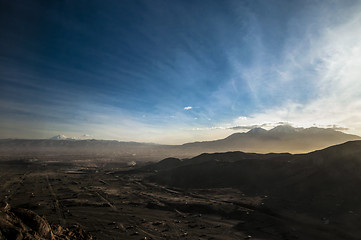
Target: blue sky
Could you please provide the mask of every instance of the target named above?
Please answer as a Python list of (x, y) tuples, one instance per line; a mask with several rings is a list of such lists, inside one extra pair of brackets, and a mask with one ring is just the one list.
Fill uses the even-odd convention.
[(165, 143), (181, 143), (190, 141), (216, 139), (233, 133), (235, 127), (246, 130), (254, 126), (272, 127), (284, 122), (299, 127), (313, 126), (343, 128), (352, 133), (361, 135), (361, 1), (273, 1), (158, 1), (0, 1), (0, 138), (47, 138), (60, 133), (73, 138), (83, 136), (100, 139)]

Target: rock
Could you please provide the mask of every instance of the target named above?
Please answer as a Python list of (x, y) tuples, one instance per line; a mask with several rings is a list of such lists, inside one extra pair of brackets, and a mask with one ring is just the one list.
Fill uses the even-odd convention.
[(8, 203), (2, 202), (0, 205), (0, 240), (24, 240), (22, 239), (31, 240), (68, 240), (72, 239), (83, 240), (93, 240), (92, 236), (79, 226), (75, 226), (70, 230), (61, 226), (51, 226), (45, 218), (41, 217), (31, 210), (19, 208), (12, 209)]
[(55, 238), (52, 232), (51, 226), (50, 225), (46, 220), (35, 213), (33, 211), (25, 209), (18, 208), (11, 211), (15, 213), (16, 217), (17, 215), (22, 221), (22, 222), (32, 229), (34, 231), (38, 233), (40, 237), (53, 240)]
[(0, 230), (4, 239), (13, 239), (18, 240), (23, 239), (23, 232), (25, 232), (21, 228), (16, 226), (12, 223), (2, 218), (0, 220)]
[(1, 201), (0, 204), (0, 211), (6, 212), (10, 210), (10, 206), (7, 202), (3, 201)]

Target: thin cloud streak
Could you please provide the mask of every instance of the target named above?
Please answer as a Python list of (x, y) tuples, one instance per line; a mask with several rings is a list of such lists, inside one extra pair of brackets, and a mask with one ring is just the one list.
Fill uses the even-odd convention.
[[(361, 134), (360, 102), (361, 74), (360, 70), (361, 48), (360, 23), (361, 2), (325, 2), (307, 3), (295, 1), (248, 2), (228, 1), (220, 3), (216, 1), (204, 5), (201, 1), (190, 5), (182, 2), (170, 3), (160, 1), (128, 6), (111, 0), (112, 4), (88, 5), (89, 9), (81, 8), (85, 15), (92, 13), (92, 21), (79, 20), (76, 14), (58, 13), (57, 8), (51, 5), (50, 13), (30, 21), (35, 6), (25, 4), (16, 20), (7, 22), (15, 24), (3, 27), (8, 33), (0, 39), (2, 46), (0, 56), (0, 112), (2, 116), (0, 130), (1, 137), (49, 137), (62, 133), (73, 138), (87, 132), (95, 138), (149, 142), (180, 143), (197, 140), (208, 140), (224, 137), (239, 129), (266, 124), (273, 126), (281, 122), (287, 122), (296, 126), (337, 126), (352, 133)], [(14, 32), (19, 24), (38, 31)], [(61, 37), (55, 29), (63, 29)]]
[[(360, 134), (361, 132), (361, 92), (361, 82), (359, 78), (361, 75), (361, 33), (355, 30), (361, 28), (361, 16), (360, 11), (349, 18), (346, 22), (332, 26), (328, 25), (320, 27), (322, 31), (308, 37), (309, 44), (301, 43), (297, 45), (289, 46), (285, 51), (285, 59), (297, 59), (297, 62), (292, 61), (286, 62), (278, 67), (287, 78), (281, 78), (280, 81), (293, 81), (299, 73), (301, 67), (305, 69), (311, 68), (313, 72), (311, 82), (316, 93), (314, 98), (309, 99), (305, 102), (290, 101), (286, 102), (279, 106), (274, 107), (258, 112), (249, 115), (247, 119), (235, 119), (233, 124), (250, 124), (268, 122), (276, 123), (282, 121), (286, 121), (297, 126), (322, 126), (339, 125), (353, 133)], [(277, 86), (282, 86), (281, 82), (276, 83)], [(359, 4), (357, 9), (361, 9)]]

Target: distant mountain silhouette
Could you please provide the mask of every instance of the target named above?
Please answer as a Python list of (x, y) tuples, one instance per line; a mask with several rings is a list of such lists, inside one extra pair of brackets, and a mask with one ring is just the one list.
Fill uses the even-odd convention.
[(282, 125), (278, 126), (268, 131), (270, 132), (268, 133), (281, 135), (285, 134), (285, 135), (289, 134), (293, 134), (297, 132), (298, 130), (295, 128), (289, 125)]
[(224, 139), (211, 141), (188, 143), (183, 145), (186, 150), (191, 151), (203, 150), (203, 152), (208, 152), (241, 151), (262, 153), (273, 152), (280, 152), (303, 153), (323, 148), (348, 141), (361, 139), (359, 136), (347, 134), (331, 129), (327, 129), (314, 127), (308, 128), (294, 128), (288, 125), (280, 125), (268, 131), (261, 128), (255, 128), (245, 133), (235, 133)]
[(249, 136), (250, 135), (256, 135), (267, 134), (268, 131), (262, 128), (254, 128), (248, 131)]
[(74, 156), (86, 156), (109, 157), (114, 160), (120, 161), (137, 160), (142, 161), (157, 160), (168, 157), (187, 158), (195, 156), (203, 153), (210, 153), (232, 151), (239, 151), (259, 153), (279, 152), (302, 153), (308, 152), (352, 140), (361, 140), (359, 136), (347, 134), (332, 129), (314, 128), (296, 128), (286, 125), (281, 125), (268, 131), (261, 128), (255, 128), (245, 133), (235, 133), (223, 139), (211, 141), (187, 143), (182, 145), (164, 145), (147, 143), (125, 142), (89, 139), (85, 140), (72, 139), (62, 135), (55, 136), (50, 139), (33, 140), (17, 139), (6, 139), (0, 140), (0, 156), (8, 156), (13, 155), (22, 156), (65, 155), (69, 157)]

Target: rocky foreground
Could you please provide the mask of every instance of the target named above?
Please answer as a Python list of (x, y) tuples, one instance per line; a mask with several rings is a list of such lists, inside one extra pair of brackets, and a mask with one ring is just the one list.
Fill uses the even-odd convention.
[(80, 227), (75, 225), (71, 228), (64, 228), (59, 225), (51, 225), (45, 218), (38, 215), (34, 212), (30, 210), (21, 208), (12, 208), (7, 202), (2, 202), (0, 208), (0, 240), (18, 240), (22, 239), (29, 240), (41, 240), (45, 239), (54, 240), (68, 240), (72, 239), (87, 240), (93, 240), (92, 236)]

